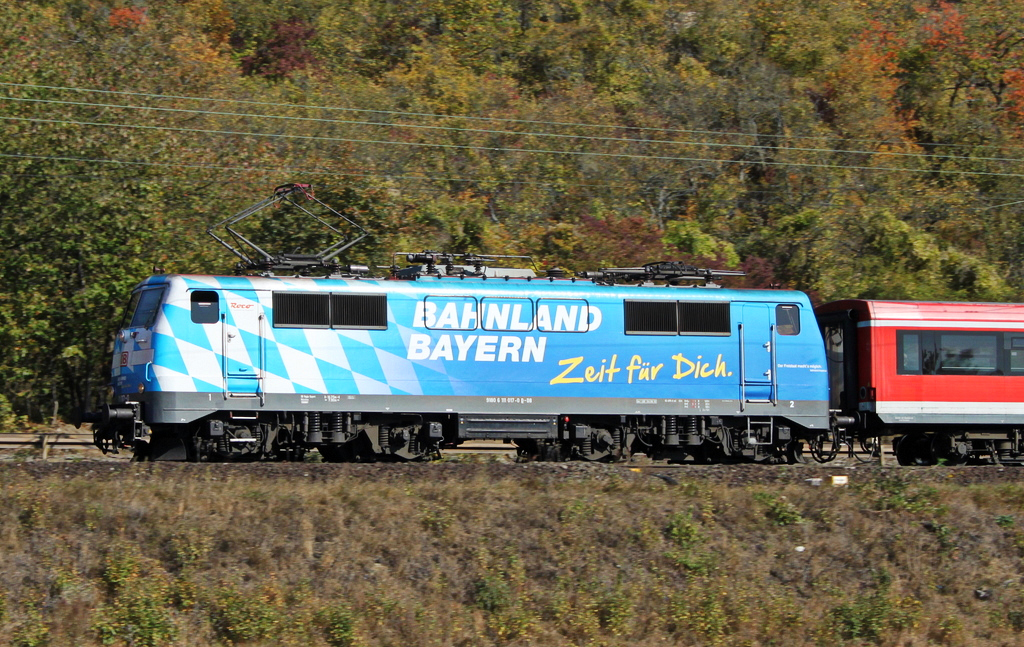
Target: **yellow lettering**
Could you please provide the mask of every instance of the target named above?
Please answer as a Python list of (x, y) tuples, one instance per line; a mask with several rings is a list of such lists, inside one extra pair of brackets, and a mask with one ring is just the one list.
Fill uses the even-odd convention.
[(566, 376), (582, 363), (584, 357), (580, 357), (570, 358), (559, 361), (559, 366), (568, 365), (568, 367), (560, 374), (551, 380), (548, 384), (582, 383), (585, 379), (582, 377), (576, 377), (570, 378)]
[(629, 364), (626, 368), (628, 377), (627, 378), (627, 383), (631, 384), (633, 381), (633, 373), (641, 368), (642, 362), (642, 358), (638, 355), (632, 356)]
[[(673, 379), (680, 379), (689, 375), (695, 371), (696, 365), (680, 353), (672, 356), (672, 357), (676, 362), (676, 371), (673, 375)], [(682, 370), (684, 362), (689, 367), (685, 372)]]
[(727, 376), (726, 370), (726, 366), (725, 362), (723, 362), (721, 353), (716, 358), (716, 364), (714, 372), (714, 377), (723, 377)]
[(612, 382), (614, 374), (622, 370), (615, 367), (616, 362), (617, 358), (617, 354), (613, 354), (610, 361), (609, 365), (606, 370), (608, 382)]

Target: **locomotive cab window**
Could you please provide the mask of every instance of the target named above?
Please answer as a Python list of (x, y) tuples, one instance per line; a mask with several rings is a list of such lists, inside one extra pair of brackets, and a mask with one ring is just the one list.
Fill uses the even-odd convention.
[(190, 297), (191, 307), (191, 322), (201, 324), (217, 323), (220, 317), (219, 310), (219, 296), (217, 292), (213, 291), (197, 291), (192, 292)]
[(164, 292), (164, 288), (139, 290), (133, 294), (120, 328), (136, 328), (140, 327), (147, 328), (154, 324)]
[(776, 305), (776, 330), (779, 335), (799, 335), (801, 330), (800, 325), (800, 308), (796, 305)]

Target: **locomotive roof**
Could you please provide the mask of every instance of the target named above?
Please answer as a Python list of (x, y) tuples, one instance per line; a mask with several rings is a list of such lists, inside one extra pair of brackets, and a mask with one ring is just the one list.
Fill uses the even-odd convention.
[(746, 301), (803, 303), (809, 306), (808, 298), (801, 291), (787, 290), (745, 289), (697, 286), (606, 284), (587, 279), (554, 278), (502, 278), (426, 276), (413, 281), (385, 278), (338, 278), (168, 274), (150, 276), (137, 286), (168, 284), (184, 289), (260, 290), (331, 291), (342, 289), (366, 292), (383, 290), (387, 292), (478, 295), (499, 293), (506, 296), (513, 296), (539, 293), (567, 298), (583, 298), (589, 296), (644, 299), (691, 299), (701, 301)]

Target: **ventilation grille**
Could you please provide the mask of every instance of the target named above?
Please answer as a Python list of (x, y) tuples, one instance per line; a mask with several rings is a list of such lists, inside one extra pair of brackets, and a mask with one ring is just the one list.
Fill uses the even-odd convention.
[(275, 292), (273, 296), (274, 324), (277, 327), (387, 329), (387, 301), (385, 295)]
[(679, 302), (680, 334), (727, 335), (731, 334), (730, 306), (729, 302)]
[(676, 302), (672, 301), (632, 301), (626, 300), (624, 304), (625, 334), (657, 334), (672, 335), (677, 334), (678, 328)]
[(334, 328), (387, 329), (387, 304), (386, 295), (340, 294), (331, 294), (331, 323)]

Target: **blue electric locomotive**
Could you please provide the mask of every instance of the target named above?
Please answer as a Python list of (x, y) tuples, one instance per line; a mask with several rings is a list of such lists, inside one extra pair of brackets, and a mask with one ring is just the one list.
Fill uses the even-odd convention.
[(824, 347), (807, 295), (794, 291), (724, 289), (713, 284), (719, 273), (668, 263), (606, 271), (581, 277), (537, 276), (529, 270), (490, 267), (479, 257), (455, 266), (451, 257), (430, 253), (408, 256), (414, 264), (383, 279), (340, 272), (325, 277), (154, 275), (137, 286), (117, 336), (112, 368), (113, 402), (100, 411), (94, 429), (97, 442), (106, 452), (129, 447), (138, 457), (163, 460), (296, 459), (315, 448), (329, 461), (427, 457), (471, 439), (502, 439), (514, 443), (522, 454), (544, 458), (616, 459), (638, 451), (660, 458), (800, 460), (804, 446), (820, 446), (830, 433), (828, 385)]
[(801, 292), (606, 284), (593, 280), (499, 276), (504, 270), (491, 268), (475, 275), (411, 272), (393, 279), (158, 275), (138, 285), (116, 341), (112, 374), (114, 398), (96, 432), (106, 448), (130, 444), (137, 453), (155, 458), (198, 459), (237, 456), (299, 456), (306, 448), (317, 448), (330, 460), (377, 456), (421, 457), (472, 438), (511, 439), (526, 453), (598, 459), (640, 450), (670, 457), (746, 456), (759, 459), (798, 454), (801, 446), (829, 430), (827, 381), (823, 346), (808, 298)]

